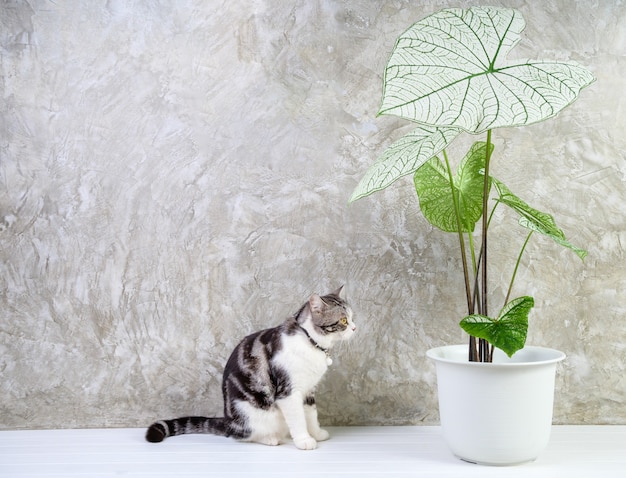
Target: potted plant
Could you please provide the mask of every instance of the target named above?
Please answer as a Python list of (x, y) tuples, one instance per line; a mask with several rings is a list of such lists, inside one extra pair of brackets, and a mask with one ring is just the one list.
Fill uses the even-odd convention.
[[(350, 198), (350, 203), (385, 188), (401, 177), (412, 174), (422, 214), (435, 227), (458, 236), (467, 313), (459, 324), (469, 335), (469, 345), (441, 347), (426, 353), (436, 363), (441, 423), (444, 437), (454, 454), (469, 461), (490, 464), (514, 464), (534, 459), (547, 443), (551, 425), (556, 363), (564, 358), (564, 354), (556, 350), (525, 346), (529, 314), (535, 302), (531, 296), (510, 297), (514, 281), (530, 236), (543, 235), (584, 259), (586, 252), (568, 242), (551, 215), (534, 209), (491, 174), (491, 160), (502, 155), (494, 151), (492, 132), (498, 128), (515, 127), (541, 122), (556, 115), (576, 99), (581, 89), (594, 81), (592, 74), (578, 63), (528, 60), (506, 61), (507, 54), (516, 45), (525, 26), (523, 16), (513, 8), (473, 7), (468, 9), (446, 9), (418, 21), (398, 37), (384, 73), (382, 104), (378, 115), (395, 115), (415, 123), (416, 128), (391, 145), (367, 171)], [(488, 233), (493, 221), (510, 219), (493, 211), (506, 205), (518, 218), (519, 225), (527, 231), (526, 239), (514, 250), (512, 276), (501, 308), (494, 314), (489, 303)], [(463, 133), (482, 136), (454, 168), (447, 152), (447, 146)], [(548, 392), (539, 391), (539, 384), (546, 385)]]

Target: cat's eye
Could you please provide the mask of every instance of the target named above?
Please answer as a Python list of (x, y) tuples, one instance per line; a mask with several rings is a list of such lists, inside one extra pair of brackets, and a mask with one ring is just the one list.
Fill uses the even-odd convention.
[(348, 319), (346, 317), (342, 317), (340, 320), (340, 323), (343, 325), (347, 325), (348, 323)]

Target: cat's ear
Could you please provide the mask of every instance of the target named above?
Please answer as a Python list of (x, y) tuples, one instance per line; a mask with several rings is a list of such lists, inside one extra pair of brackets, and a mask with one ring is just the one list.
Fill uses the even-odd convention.
[(320, 314), (324, 306), (324, 303), (322, 299), (319, 295), (313, 294), (315, 295), (310, 296), (309, 301), (309, 305), (311, 312)]
[(344, 285), (341, 285), (340, 287), (331, 293), (331, 294), (336, 296), (343, 300), (345, 300)]

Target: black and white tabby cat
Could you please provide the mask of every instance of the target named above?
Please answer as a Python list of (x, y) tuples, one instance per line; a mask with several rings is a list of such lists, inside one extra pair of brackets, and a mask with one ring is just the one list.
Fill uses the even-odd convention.
[(308, 450), (316, 448), (318, 442), (329, 438), (328, 432), (320, 428), (318, 420), (314, 394), (315, 388), (331, 363), (329, 349), (337, 342), (350, 338), (356, 329), (351, 308), (342, 296), (343, 287), (325, 296), (313, 295), (298, 312), (278, 326), (255, 333), (244, 338), (234, 350), (227, 362), (223, 375), (222, 388), (224, 400), (224, 417), (211, 418), (203, 417), (189, 417), (157, 421), (148, 428), (145, 438), (150, 442), (160, 442), (166, 437), (189, 433), (209, 433), (269, 445), (277, 445), (290, 434), (296, 446), (301, 449)]

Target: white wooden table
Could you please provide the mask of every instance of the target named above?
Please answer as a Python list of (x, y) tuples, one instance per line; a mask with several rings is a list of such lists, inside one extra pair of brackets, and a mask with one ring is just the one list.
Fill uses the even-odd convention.
[(297, 450), (291, 442), (277, 447), (239, 443), (229, 439), (206, 435), (190, 435), (171, 438), (160, 444), (145, 443), (143, 429), (114, 429), (23, 431), (0, 431), (0, 478), (51, 477), (173, 477), (356, 477), (480, 477), (621, 478), (626, 477), (626, 426), (554, 426), (548, 449), (534, 462), (513, 467), (485, 467), (462, 462), (451, 455), (443, 442), (439, 427), (345, 427), (329, 428), (331, 439), (320, 444), (316, 451)]

